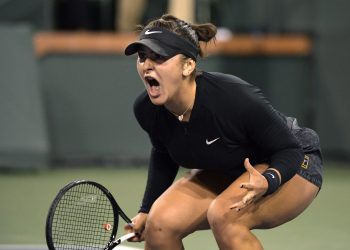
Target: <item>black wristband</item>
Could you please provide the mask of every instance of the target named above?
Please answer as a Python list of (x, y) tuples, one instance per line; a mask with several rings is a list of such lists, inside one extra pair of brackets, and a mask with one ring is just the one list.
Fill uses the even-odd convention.
[(274, 170), (270, 169), (268, 169), (262, 174), (266, 179), (268, 183), (268, 188), (266, 192), (263, 196), (267, 196), (275, 192), (279, 187), (281, 182), (280, 179), (279, 175)]

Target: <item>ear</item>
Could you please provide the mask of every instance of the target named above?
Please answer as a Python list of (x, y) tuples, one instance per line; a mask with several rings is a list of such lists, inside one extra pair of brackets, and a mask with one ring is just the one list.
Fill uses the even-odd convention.
[(191, 58), (187, 59), (183, 65), (183, 76), (187, 76), (191, 75), (194, 70), (196, 66), (196, 62), (192, 59)]

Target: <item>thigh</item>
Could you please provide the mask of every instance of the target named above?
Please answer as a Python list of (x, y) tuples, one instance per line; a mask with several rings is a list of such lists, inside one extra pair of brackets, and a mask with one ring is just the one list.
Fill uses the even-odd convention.
[(283, 185), (282, 185), (280, 189), (272, 195), (265, 198), (258, 202), (251, 208), (255, 213), (255, 217), (259, 223), (254, 224), (254, 228), (264, 229), (271, 228), (278, 226), (287, 222), (295, 218), (303, 212), (312, 202), (316, 196), (319, 190), (319, 187), (300, 176), (296, 174), (293, 178)]
[[(248, 173), (245, 173), (236, 180), (223, 192), (217, 198), (219, 201), (221, 207), (224, 206), (228, 212), (226, 214), (226, 219), (228, 223), (237, 222), (251, 229), (264, 229), (278, 226), (295, 218), (307, 208), (316, 196), (319, 189), (318, 187), (307, 180), (298, 175), (296, 175), (290, 180), (279, 188), (276, 192), (269, 196), (262, 198), (243, 209), (239, 212), (234, 211), (236, 210), (229, 211), (228, 206), (241, 199), (245, 195), (246, 191), (240, 188), (240, 183), (248, 181), (249, 177)], [(256, 167), (261, 173), (266, 169), (266, 165), (256, 166)]]
[(231, 178), (222, 174), (204, 170), (192, 170), (173, 184), (173, 185), (160, 196), (153, 205), (148, 218), (154, 223), (161, 222), (161, 227), (170, 229), (178, 232), (183, 237), (197, 230), (208, 229), (209, 225), (207, 219), (207, 210), (212, 201), (224, 190), (229, 186), (232, 181)]

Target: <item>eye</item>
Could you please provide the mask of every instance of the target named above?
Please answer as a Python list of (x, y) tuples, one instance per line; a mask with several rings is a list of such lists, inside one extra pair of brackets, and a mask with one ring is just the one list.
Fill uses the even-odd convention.
[(170, 58), (170, 57), (163, 56), (159, 54), (152, 52), (139, 51), (138, 54), (138, 59), (140, 63), (144, 63), (145, 62), (147, 58), (158, 64), (160, 64), (164, 62)]
[(169, 59), (169, 58), (166, 57), (155, 53), (152, 53), (152, 55), (150, 59), (158, 63), (162, 63)]
[(139, 62), (144, 63), (147, 58), (147, 56), (145, 52), (139, 51), (138, 54)]

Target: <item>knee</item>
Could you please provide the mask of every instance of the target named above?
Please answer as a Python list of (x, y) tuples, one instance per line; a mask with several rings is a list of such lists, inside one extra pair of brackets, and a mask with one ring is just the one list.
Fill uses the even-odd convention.
[(226, 200), (220, 199), (215, 199), (210, 205), (208, 209), (207, 216), (208, 221), (210, 226), (212, 230), (220, 230), (227, 226), (228, 223), (230, 223), (234, 222), (236, 218), (232, 210), (229, 208), (230, 204)]
[[(229, 205), (225, 201), (215, 200), (210, 206), (207, 215), (210, 226), (214, 234), (216, 240), (221, 248), (228, 249), (241, 249), (243, 246), (253, 244), (252, 235), (249, 228), (241, 217), (241, 213), (238, 213), (229, 209)], [(259, 248), (248, 248), (251, 249), (261, 249)]]
[(145, 230), (145, 240), (149, 245), (154, 246), (161, 247), (168, 240), (166, 239), (171, 239), (180, 238), (181, 232), (180, 227), (175, 218), (171, 215), (171, 211), (163, 212), (165, 211), (159, 212), (153, 212), (151, 211), (147, 219)]
[(242, 214), (230, 209), (229, 201), (220, 199), (215, 199), (211, 204), (208, 210), (207, 216), (209, 224), (217, 240), (223, 244), (229, 243), (230, 245), (239, 246), (251, 235), (250, 230), (248, 226), (244, 224), (244, 219), (242, 218)]

